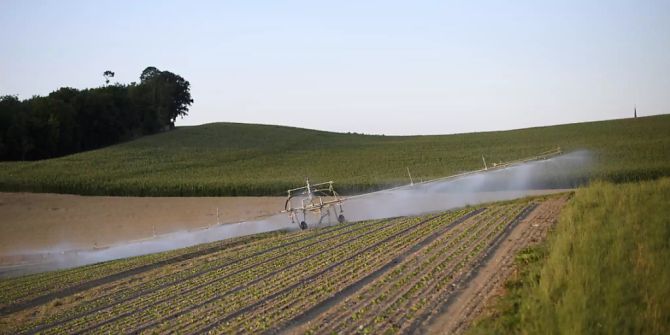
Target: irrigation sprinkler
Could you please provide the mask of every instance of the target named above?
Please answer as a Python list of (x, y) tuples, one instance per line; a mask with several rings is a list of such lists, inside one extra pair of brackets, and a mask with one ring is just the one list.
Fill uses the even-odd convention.
[[(308, 229), (307, 218), (308, 213), (314, 213), (318, 218), (319, 225), (327, 216), (330, 220), (331, 210), (339, 223), (344, 223), (345, 219), (343, 212), (342, 203), (344, 200), (335, 190), (333, 186), (333, 181), (315, 184), (310, 184), (309, 179), (306, 179), (306, 186), (287, 190), (288, 195), (285, 203), (285, 207), (282, 213), (287, 213), (292, 223), (298, 222), (300, 229)], [(300, 200), (300, 204), (294, 207), (293, 201)]]

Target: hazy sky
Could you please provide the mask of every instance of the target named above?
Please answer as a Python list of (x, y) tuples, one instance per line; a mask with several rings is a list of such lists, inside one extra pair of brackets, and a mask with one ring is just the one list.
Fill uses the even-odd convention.
[(43, 95), (63, 86), (82, 88), (103, 85), (102, 71), (116, 71), (116, 82), (137, 81), (142, 70), (150, 65), (179, 74), (191, 82), (194, 101), (189, 117), (178, 121), (178, 125), (226, 121), (287, 125), (327, 130), (393, 134), (432, 134), (492, 130), (627, 117), (632, 116), (634, 103), (641, 115), (670, 113), (670, 1), (277, 1), (20, 1), (0, 0), (0, 94), (18, 94), (20, 98)]

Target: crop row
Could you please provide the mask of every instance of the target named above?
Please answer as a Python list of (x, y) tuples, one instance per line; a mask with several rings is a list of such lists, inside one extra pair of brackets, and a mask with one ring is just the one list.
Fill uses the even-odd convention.
[(456, 231), (448, 232), (432, 243), (415, 253), (392, 271), (356, 294), (356, 296), (348, 301), (337, 309), (333, 309), (319, 320), (316, 327), (310, 331), (319, 333), (335, 331), (344, 324), (355, 324), (357, 328), (361, 320), (373, 315), (384, 305), (394, 301), (404, 289), (416, 285), (422, 273), (435, 267), (442, 259), (462, 250), (482, 231), (486, 229), (504, 213), (502, 208), (497, 208), (478, 216), (476, 222), (472, 219), (469, 224)]
[[(479, 231), (471, 236), (468, 243), (443, 259), (435, 266), (421, 274), (414, 285), (409, 287), (372, 320), (368, 319), (363, 329), (383, 332), (399, 330), (411, 324), (407, 321), (415, 319), (420, 315), (429, 311), (432, 304), (440, 300), (447, 288), (451, 289), (455, 278), (466, 269), (472, 266), (486, 248), (511, 221), (512, 217), (491, 221), (487, 228)], [(404, 309), (406, 313), (398, 313), (398, 309)], [(513, 211), (517, 212), (521, 209), (516, 207)]]
[[(301, 232), (290, 234), (262, 234), (263, 238), (253, 238), (247, 243), (215, 243), (213, 248), (210, 243), (208, 249), (198, 248), (200, 250), (216, 249), (212, 253), (208, 253), (198, 258), (186, 260), (171, 266), (162, 266), (152, 272), (144, 274), (141, 278), (130, 281), (121, 285), (111, 285), (98, 288), (103, 293), (90, 299), (80, 299), (74, 307), (62, 313), (24, 324), (19, 330), (37, 330), (67, 321), (85, 314), (91, 313), (124, 301), (158, 288), (167, 286), (201, 274), (208, 270), (225, 267), (253, 257), (257, 258), (264, 254), (295, 244), (300, 248), (300, 242), (306, 243), (310, 240), (326, 238), (343, 230), (356, 229), (347, 225), (341, 225), (325, 228), (318, 231)], [(226, 245), (232, 247), (222, 249)], [(361, 226), (369, 223), (364, 221)]]
[[(299, 316), (329, 299), (355, 285), (363, 279), (373, 275), (385, 267), (395, 264), (407, 254), (412, 253), (416, 246), (422, 245), (427, 241), (432, 241), (436, 236), (450, 235), (455, 225), (463, 225), (471, 215), (477, 215), (481, 210), (476, 210), (453, 221), (453, 217), (440, 217), (434, 223), (436, 228), (431, 232), (420, 234), (402, 249), (389, 255), (387, 247), (381, 247), (368, 254), (360, 254), (356, 260), (351, 260), (331, 273), (312, 280), (307, 285), (303, 285), (294, 291), (287, 293), (280, 297), (234, 319), (227, 318), (225, 325), (220, 323), (216, 329), (216, 333), (249, 332), (268, 331), (268, 328), (275, 328)], [(217, 325), (212, 325), (207, 329), (211, 329)]]
[(251, 236), (235, 238), (221, 242), (209, 243), (181, 249), (120, 260), (93, 264), (72, 269), (48, 272), (0, 281), (0, 305), (7, 305), (27, 300), (108, 276), (149, 265), (176, 259), (188, 258), (192, 256), (220, 252), (229, 252), (241, 246), (257, 243), (262, 245), (263, 241), (268, 242), (272, 240), (290, 237), (295, 238), (292, 234), (266, 233), (259, 236)]
[(32, 331), (58, 326), (76, 319), (81, 319), (95, 313), (99, 313), (123, 303), (127, 304), (140, 301), (147, 303), (152, 295), (159, 296), (172, 286), (177, 286), (177, 291), (189, 285), (189, 281), (196, 279), (206, 279), (212, 276), (219, 276), (212, 280), (220, 280), (222, 275), (238, 272), (246, 268), (252, 268), (273, 257), (278, 253), (283, 253), (287, 250), (299, 249), (309, 245), (315, 244), (339, 235), (348, 234), (374, 224), (374, 222), (364, 222), (359, 225), (341, 226), (328, 228), (311, 234), (294, 234), (301, 238), (291, 240), (278, 246), (268, 242), (268, 246), (258, 245), (250, 246), (246, 252), (238, 251), (238, 258), (231, 260), (225, 257), (201, 260), (196, 266), (172, 273), (166, 276), (152, 278), (148, 281), (143, 281), (136, 285), (123, 285), (120, 290), (97, 298), (91, 302), (77, 306), (63, 314), (44, 320)]
[[(230, 245), (200, 256), (156, 268), (133, 279), (97, 288), (97, 292), (59, 313), (21, 327), (23, 334), (102, 333), (246, 333), (281, 329), (286, 323), (346, 289), (384, 269), (380, 277), (351, 296), (345, 304), (338, 304), (319, 318), (311, 332), (397, 331), (409, 325), (433, 306), (436, 300), (443, 298), (459, 275), (475, 263), (490, 244), (520, 211), (525, 203), (515, 202), (510, 205), (498, 205), (485, 210), (466, 209), (419, 217), (372, 221), (329, 227), (290, 234), (279, 234), (237, 245)], [(400, 310), (408, 313), (393, 313)]]
[[(311, 243), (311, 245), (287, 251), (282, 249), (277, 249), (277, 252), (283, 252), (283, 257), (272, 258), (270, 253), (259, 256), (255, 263), (249, 263), (241, 262), (206, 272), (195, 272), (191, 278), (160, 287), (156, 290), (142, 291), (128, 299), (112, 305), (105, 303), (112, 307), (96, 311), (73, 320), (56, 325), (48, 330), (57, 332), (68, 330), (93, 328), (133, 315), (133, 317), (150, 313), (157, 308), (159, 309), (166, 305), (172, 306), (172, 300), (190, 296), (189, 294), (199, 293), (214, 285), (225, 283), (233, 287), (242, 283), (247, 282), (283, 266), (288, 262), (302, 259), (311, 252), (318, 252), (328, 246), (324, 243)], [(384, 224), (369, 223), (345, 230), (349, 233), (329, 237), (332, 243), (339, 241), (351, 240), (351, 235), (365, 234), (360, 229), (367, 231), (384, 228)], [(259, 266), (266, 258), (273, 260)]]
[[(183, 333), (200, 333), (213, 330), (217, 333), (222, 332), (227, 333), (239, 328), (248, 331), (252, 330), (256, 331), (261, 330), (253, 327), (258, 326), (256, 320), (269, 320), (269, 312), (273, 313), (272, 323), (287, 319), (295, 315), (297, 311), (292, 305), (298, 303), (309, 306), (313, 305), (370, 273), (404, 252), (422, 239), (444, 226), (463, 213), (461, 212), (456, 215), (445, 215), (416, 224), (380, 240), (372, 241), (361, 250), (345, 258), (339, 257), (337, 261), (326, 268), (313, 274), (296, 284), (286, 287), (250, 304), (245, 301), (241, 303), (221, 301), (205, 310), (197, 311), (201, 314), (206, 313), (212, 320), (198, 320), (195, 324), (187, 322), (180, 322), (164, 325), (167, 329), (178, 326), (177, 332)], [(197, 313), (189, 316), (191, 320), (195, 320)], [(266, 325), (272, 324), (266, 321)]]
[[(161, 322), (160, 326), (166, 326), (168, 330), (179, 325), (189, 324), (188, 320), (197, 320), (199, 315), (206, 315), (212, 317), (218, 313), (232, 310), (250, 302), (257, 301), (280, 290), (285, 286), (299, 283), (312, 274), (340, 260), (358, 252), (375, 241), (386, 238), (406, 229), (414, 229), (418, 219), (403, 219), (391, 223), (372, 232), (354, 237), (349, 240), (329, 247), (316, 253), (308, 252), (298, 261), (286, 264), (283, 268), (260, 277), (251, 275), (243, 284), (230, 289), (231, 284), (223, 282), (210, 286), (210, 291), (202, 290), (195, 296), (190, 296), (188, 301), (178, 301), (162, 306), (169, 311), (178, 311), (170, 313)], [(159, 321), (150, 319), (145, 321), (150, 321), (131, 331), (135, 332), (150, 329), (154, 331), (155, 326), (159, 325)], [(125, 331), (124, 328), (113, 328), (112, 331)], [(184, 308), (174, 308), (175, 303)], [(123, 327), (123, 323), (115, 326)]]
[(397, 325), (398, 317), (409, 317), (417, 312), (418, 305), (407, 305), (411, 301), (422, 301), (421, 294), (431, 291), (437, 283), (450, 284), (450, 275), (460, 270), (467, 264), (470, 255), (478, 253), (477, 247), (488, 243), (509, 221), (509, 214), (519, 210), (519, 205), (499, 209), (478, 217), (477, 222), (452, 235), (446, 235), (415, 254), (385, 276), (362, 290), (356, 296), (332, 311), (323, 315), (309, 332), (354, 332), (359, 331), (376, 333), (394, 329)]

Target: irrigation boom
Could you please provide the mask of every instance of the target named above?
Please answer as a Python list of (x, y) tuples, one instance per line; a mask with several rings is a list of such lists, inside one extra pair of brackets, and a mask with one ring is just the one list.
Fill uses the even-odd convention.
[[(535, 161), (544, 160), (561, 155), (563, 152), (560, 147), (540, 153), (534, 156), (512, 161), (495, 163), (487, 165), (485, 157), (482, 155), (483, 168), (481, 169), (415, 183), (412, 179), (409, 168), (406, 169), (410, 178), (410, 184), (405, 185), (374, 192), (343, 198), (334, 190), (333, 181), (314, 184), (310, 184), (309, 179), (306, 179), (306, 185), (302, 187), (287, 190), (288, 195), (285, 204), (285, 208), (280, 213), (288, 213), (290, 219), (292, 223), (298, 222), (301, 229), (307, 229), (307, 214), (313, 214), (317, 216), (319, 225), (326, 218), (330, 221), (331, 215), (335, 217), (337, 222), (341, 223), (345, 222), (342, 203), (348, 200), (368, 196), (375, 193), (411, 187), (418, 185), (438, 182), (484, 172), (503, 169), (525, 163)], [(294, 205), (295, 200), (300, 202)]]

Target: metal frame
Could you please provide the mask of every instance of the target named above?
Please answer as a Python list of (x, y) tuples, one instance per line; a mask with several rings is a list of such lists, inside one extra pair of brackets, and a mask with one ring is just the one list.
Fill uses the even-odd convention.
[[(319, 216), (319, 223), (320, 225), (325, 217), (329, 217), (332, 209), (339, 223), (343, 223), (345, 220), (343, 213), (342, 203), (345, 199), (339, 196), (333, 186), (333, 181), (314, 184), (310, 184), (309, 179), (306, 179), (306, 186), (287, 190), (288, 195), (285, 203), (285, 207), (282, 213), (288, 213), (292, 223), (298, 221), (301, 229), (307, 229), (307, 213), (314, 213)], [(292, 198), (302, 197), (299, 207), (293, 207)], [(298, 219), (300, 214), (302, 214), (302, 220)]]

